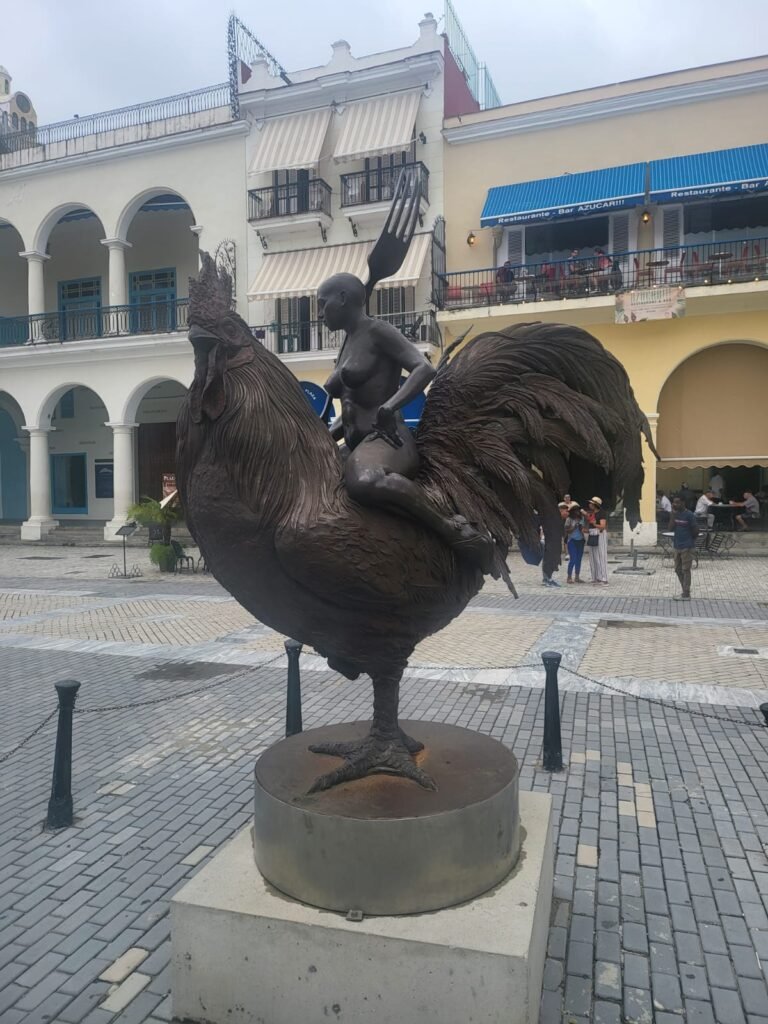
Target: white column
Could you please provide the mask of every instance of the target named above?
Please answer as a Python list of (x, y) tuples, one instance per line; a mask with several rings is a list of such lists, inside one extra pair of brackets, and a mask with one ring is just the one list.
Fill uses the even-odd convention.
[(59, 524), (51, 515), (51, 481), (48, 438), (51, 427), (40, 428), (22, 427), (29, 434), (30, 444), (29, 455), (30, 517), (21, 525), (21, 539), (38, 541)]
[(125, 255), (126, 251), (132, 245), (124, 240), (116, 238), (101, 239), (101, 244), (105, 245), (109, 252), (108, 290), (110, 306), (123, 306), (128, 303), (127, 292), (127, 281)]
[(113, 429), (113, 518), (104, 525), (104, 540), (120, 540), (115, 535), (117, 530), (127, 522), (127, 509), (135, 502), (134, 433), (137, 423), (122, 424), (109, 422), (105, 424)]
[[(45, 307), (45, 286), (44, 263), (51, 258), (44, 253), (33, 251), (26, 251), (18, 254), (27, 260), (28, 272), (28, 313), (29, 317), (38, 316), (46, 312)], [(28, 341), (33, 342), (43, 337), (40, 321), (30, 321), (29, 337)]]

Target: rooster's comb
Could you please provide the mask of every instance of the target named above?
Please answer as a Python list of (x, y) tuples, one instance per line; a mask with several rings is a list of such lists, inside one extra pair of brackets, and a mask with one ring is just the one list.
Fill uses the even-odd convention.
[(200, 251), (201, 269), (197, 278), (190, 278), (189, 287), (189, 323), (203, 326), (215, 324), (232, 311), (232, 281), (230, 276), (223, 268), (217, 268), (216, 263), (209, 253)]

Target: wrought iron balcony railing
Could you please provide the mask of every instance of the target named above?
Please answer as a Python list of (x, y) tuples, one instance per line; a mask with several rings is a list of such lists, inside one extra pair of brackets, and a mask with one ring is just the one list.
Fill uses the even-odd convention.
[(186, 330), (188, 326), (188, 298), (132, 305), (79, 309), (65, 312), (46, 313), (23, 317), (0, 318), (0, 348), (47, 342), (64, 342), (145, 334), (165, 333)]
[[(188, 129), (173, 121), (227, 107), (226, 119), (232, 119), (230, 84), (223, 83), (185, 93), (113, 110), (77, 117), (66, 121), (9, 132), (0, 133), (0, 170), (16, 165), (2, 159), (3, 155), (35, 150), (35, 154), (26, 154), (36, 161), (62, 155), (60, 144), (66, 144), (85, 137), (136, 128), (136, 140), (148, 137), (140, 132), (150, 124), (165, 121), (170, 122), (169, 134)], [(135, 140), (130, 136), (111, 141), (111, 145), (118, 145)], [(191, 127), (202, 127), (203, 123), (194, 123)], [(106, 148), (97, 144), (96, 149)], [(206, 121), (198, 118), (196, 122)]]
[(469, 271), (451, 272), (442, 275), (437, 300), (441, 309), (459, 309), (498, 304), (510, 304), (563, 299), (583, 299), (641, 288), (678, 285), (693, 287), (720, 285), (736, 285), (768, 279), (768, 238), (734, 240), (613, 254), (605, 258), (579, 258)]
[(425, 200), (429, 201), (429, 171), (421, 161), (402, 165), (373, 168), (364, 171), (341, 175), (341, 207), (358, 206), (390, 201), (393, 197), (400, 174), (404, 168), (416, 172), (421, 188), (421, 195)]
[(306, 213), (321, 213), (331, 217), (331, 188), (323, 179), (317, 178), (303, 182), (299, 181), (281, 185), (249, 190), (248, 195), (248, 220), (251, 222)]
[[(274, 323), (251, 328), (254, 335), (263, 345), (276, 354), (310, 353), (320, 351), (337, 350), (343, 341), (343, 332), (332, 332), (320, 321), (307, 321), (286, 324)], [(432, 310), (421, 312), (406, 312), (398, 314), (391, 314), (380, 317), (390, 323), (416, 343), (427, 343), (441, 348), (440, 333)]]

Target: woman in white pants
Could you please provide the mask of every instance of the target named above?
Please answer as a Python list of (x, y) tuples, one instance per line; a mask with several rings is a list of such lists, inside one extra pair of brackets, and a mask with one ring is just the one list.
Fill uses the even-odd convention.
[(602, 499), (594, 496), (588, 503), (589, 512), (587, 534), (587, 548), (589, 555), (591, 574), (593, 584), (608, 584), (607, 553), (607, 518), (602, 509)]

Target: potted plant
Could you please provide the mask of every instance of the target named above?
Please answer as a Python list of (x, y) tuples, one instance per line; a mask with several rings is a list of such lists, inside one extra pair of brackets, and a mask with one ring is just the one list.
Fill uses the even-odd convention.
[(181, 518), (181, 511), (178, 505), (169, 501), (162, 502), (145, 496), (140, 502), (133, 505), (127, 510), (127, 517), (146, 527), (158, 526), (162, 529), (161, 540), (152, 545), (149, 552), (152, 563), (157, 565), (161, 571), (174, 571), (177, 555), (171, 542), (172, 525)]

